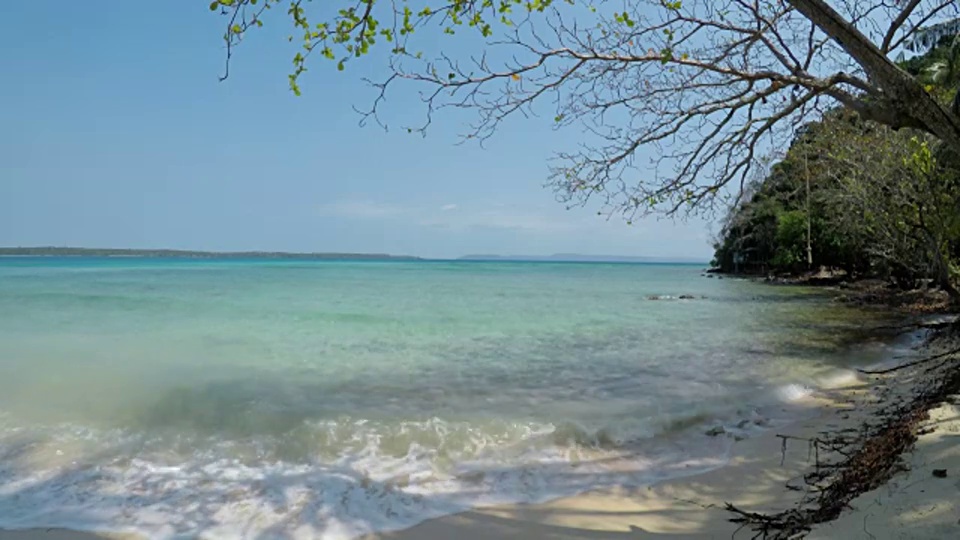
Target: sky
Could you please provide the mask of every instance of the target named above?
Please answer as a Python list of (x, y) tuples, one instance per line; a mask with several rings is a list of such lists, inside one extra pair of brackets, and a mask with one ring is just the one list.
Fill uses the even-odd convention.
[[(265, 29), (249, 37), (235, 53), (229, 79), (220, 83), (225, 56), (221, 37), (225, 22), (199, 0), (165, 0), (161, 2), (8, 2), (0, 27), (0, 246), (55, 246), (392, 253), (444, 258), (478, 253), (542, 255), (568, 253), (710, 259), (714, 225), (703, 219), (676, 221), (648, 218), (632, 224), (596, 215), (596, 208), (566, 209), (544, 185), (552, 152), (574, 148), (583, 135), (576, 128), (554, 131), (549, 118), (511, 119), (483, 146), (458, 143), (471, 115), (440, 113), (425, 138), (395, 128), (361, 127), (354, 107), (368, 106), (376, 94), (361, 78), (382, 78), (389, 72), (376, 57), (338, 73), (332, 63), (312, 62), (298, 98), (289, 91), (287, 77), (296, 48), (286, 41), (287, 23), (283, 13), (272, 13)], [(388, 97), (388, 117), (394, 121), (422, 111), (413, 91)], [(459, 40), (447, 39), (442, 47), (458, 47)]]

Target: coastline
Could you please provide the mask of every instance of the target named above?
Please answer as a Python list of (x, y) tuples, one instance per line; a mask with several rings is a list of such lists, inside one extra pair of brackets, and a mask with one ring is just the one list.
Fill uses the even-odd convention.
[(403, 540), (456, 538), (460, 540), (479, 540), (484, 538), (605, 539), (634, 538), (751, 538), (756, 533), (729, 520), (735, 516), (724, 508), (727, 503), (756, 512), (774, 512), (799, 502), (803, 493), (785, 488), (786, 484), (801, 477), (810, 467), (807, 444), (789, 443), (781, 456), (782, 441), (776, 434), (785, 433), (798, 437), (811, 437), (826, 429), (843, 429), (865, 420), (871, 414), (868, 410), (851, 411), (848, 405), (850, 400), (867, 402), (872, 392), (867, 381), (851, 377), (842, 384), (807, 398), (800, 404), (815, 414), (776, 430), (770, 430), (755, 437), (735, 442), (727, 465), (700, 474), (668, 480), (645, 487), (596, 491), (535, 505), (511, 505), (474, 510), (429, 521), (403, 531), (370, 535), (363, 540)]
[[(516, 504), (481, 508), (428, 520), (408, 529), (370, 534), (363, 540), (478, 540), (488, 538), (601, 539), (638, 538), (753, 538), (755, 530), (730, 521), (735, 515), (725, 508), (728, 503), (746, 512), (774, 513), (798, 506), (806, 493), (786, 486), (803, 486), (802, 477), (814, 467), (807, 442), (799, 440), (856, 429), (883, 414), (883, 404), (905, 399), (937, 375), (921, 365), (888, 375), (869, 375), (849, 371), (831, 387), (823, 388), (793, 405), (807, 410), (806, 418), (743, 440), (733, 441), (728, 463), (710, 471), (664, 481), (643, 487), (603, 489), (539, 504)], [(921, 424), (916, 448), (902, 456), (910, 467), (882, 485), (857, 497), (838, 519), (815, 526), (808, 538), (899, 538), (908, 526), (911, 538), (944, 538), (960, 534), (956, 513), (960, 484), (960, 406), (946, 401), (930, 411), (930, 419)], [(144, 537), (129, 533), (98, 533), (55, 528), (40, 528), (21, 530), (0, 530), (0, 540), (135, 540)], [(947, 469), (947, 479), (934, 477), (933, 469)], [(956, 369), (960, 362), (954, 355), (951, 365)], [(935, 343), (933, 353), (944, 346)], [(777, 435), (789, 435), (787, 441)]]
[[(954, 354), (936, 370), (920, 365), (897, 371), (895, 375), (871, 375), (852, 372), (842, 383), (809, 397), (803, 405), (817, 412), (814, 416), (736, 443), (727, 465), (711, 471), (638, 488), (595, 491), (542, 504), (501, 506), (474, 510), (432, 520), (402, 531), (369, 535), (363, 540), (384, 540), (517, 538), (572, 539), (667, 538), (702, 539), (725, 538), (754, 538), (758, 532), (752, 526), (731, 522), (736, 517), (727, 504), (747, 513), (772, 514), (801, 507), (806, 495), (803, 478), (817, 467), (806, 439), (858, 430), (886, 415), (889, 404), (907, 402), (945, 372), (960, 367), (960, 355)], [(819, 539), (842, 538), (858, 539), (901, 538), (937, 539), (960, 536), (958, 513), (960, 495), (960, 399), (946, 400), (930, 409), (927, 417), (916, 426), (917, 442), (898, 457), (905, 465), (890, 478), (856, 497), (838, 518), (814, 525), (806, 537)], [(942, 343), (926, 353), (933, 354), (945, 348)]]
[[(594, 539), (645, 538), (731, 538), (740, 526), (729, 521), (732, 514), (723, 508), (727, 502), (756, 511), (774, 511), (799, 501), (801, 494), (784, 488), (785, 483), (803, 474), (809, 467), (807, 447), (803, 444), (788, 444), (781, 467), (781, 442), (773, 429), (757, 436), (734, 442), (728, 464), (706, 472), (669, 480), (643, 487), (598, 490), (539, 504), (506, 505), (481, 508), (428, 520), (408, 529), (370, 534), (362, 540), (478, 540), (492, 538)], [(853, 425), (869, 414), (845, 414), (844, 400), (862, 398), (869, 393), (863, 381), (851, 379), (839, 387), (805, 399), (799, 405), (810, 410), (815, 415), (786, 426), (781, 430), (797, 436), (813, 434), (833, 425)], [(38, 529), (0, 530), (0, 540), (140, 540), (137, 534), (87, 532), (56, 528)], [(744, 527), (737, 537), (750, 538), (754, 534)]]

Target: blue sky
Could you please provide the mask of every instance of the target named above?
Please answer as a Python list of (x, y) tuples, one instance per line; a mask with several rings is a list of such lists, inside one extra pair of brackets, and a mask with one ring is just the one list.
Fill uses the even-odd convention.
[[(524, 254), (577, 253), (709, 258), (711, 233), (705, 221), (675, 222), (648, 218), (631, 226), (597, 216), (594, 209), (566, 210), (543, 185), (551, 151), (573, 148), (581, 135), (576, 129), (553, 132), (548, 119), (513, 119), (483, 149), (475, 144), (455, 145), (469, 115), (441, 114), (426, 138), (376, 127), (360, 128), (352, 105), (365, 106), (375, 96), (360, 77), (384, 75), (386, 66), (375, 58), (338, 73), (332, 64), (313, 62), (299, 99), (289, 92), (286, 77), (295, 48), (287, 42), (284, 14), (273, 13), (266, 30), (249, 38), (237, 52), (228, 82), (219, 83), (224, 57), (220, 36), (225, 22), (209, 12), (205, 1), (167, 0), (160, 2), (9, 2), (0, 21), (3, 79), (0, 96), (0, 245), (53, 245), (190, 249), (384, 252), (442, 258), (475, 253)], [(395, 121), (420, 112), (413, 94), (400, 93), (387, 102), (388, 117)], [(443, 47), (457, 46), (458, 40), (447, 40)]]

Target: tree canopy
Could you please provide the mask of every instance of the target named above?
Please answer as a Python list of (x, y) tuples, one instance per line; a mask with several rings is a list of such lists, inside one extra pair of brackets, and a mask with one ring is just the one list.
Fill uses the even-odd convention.
[[(894, 130), (838, 107), (819, 120), (802, 126), (782, 159), (773, 164), (768, 173), (749, 186), (741, 202), (728, 213), (716, 247), (715, 264), (726, 270), (762, 273), (794, 272), (820, 266), (844, 268), (848, 274), (882, 276), (907, 289), (932, 282), (960, 301), (957, 285), (960, 281), (960, 164), (955, 153), (942, 146), (938, 151), (934, 137), (914, 130)], [(960, 60), (955, 38), (945, 36), (940, 47), (903, 64), (904, 69), (926, 85), (932, 95), (946, 98), (960, 82), (960, 72), (947, 68)]]
[[(572, 206), (599, 197), (608, 213), (632, 217), (652, 212), (671, 214), (712, 203), (728, 184), (741, 187), (764, 165), (763, 157), (802, 126), (838, 105), (892, 129), (912, 128), (931, 135), (944, 145), (960, 151), (960, 116), (948, 101), (932, 94), (922, 80), (892, 61), (897, 50), (922, 48), (933, 27), (951, 24), (960, 9), (956, 0), (639, 0), (624, 2), (562, 0), (364, 0), (329, 2), (305, 0), (214, 0), (209, 7), (226, 19), (227, 64), (245, 34), (269, 21), (270, 12), (285, 11), (299, 44), (290, 76), (290, 89), (299, 94), (301, 77), (317, 53), (342, 69), (380, 44), (389, 50), (389, 72), (382, 80), (371, 82), (378, 91), (366, 115), (375, 120), (391, 87), (409, 81), (423, 88), (424, 123), (407, 129), (422, 133), (438, 110), (450, 107), (473, 110), (477, 115), (466, 136), (482, 140), (492, 135), (507, 117), (549, 111), (557, 128), (580, 126), (587, 134), (580, 148), (558, 150), (548, 181), (561, 200)], [(421, 49), (416, 37), (426, 32), (453, 34), (450, 39), (466, 31), (478, 33), (484, 45), (464, 58), (441, 50)], [(653, 154), (653, 164), (641, 157)]]

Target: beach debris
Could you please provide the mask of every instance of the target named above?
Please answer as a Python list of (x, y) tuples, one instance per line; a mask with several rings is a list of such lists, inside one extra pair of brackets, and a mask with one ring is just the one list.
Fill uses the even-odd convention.
[[(889, 399), (878, 405), (875, 413), (856, 431), (821, 432), (818, 436), (810, 439), (785, 435), (776, 435), (782, 439), (781, 452), (785, 452), (788, 440), (800, 440), (809, 445), (809, 456), (814, 469), (803, 476), (806, 494), (795, 506), (777, 513), (763, 513), (748, 511), (727, 503), (725, 508), (734, 515), (730, 521), (755, 531), (755, 538), (782, 540), (803, 537), (814, 525), (837, 519), (853, 499), (884, 484), (896, 474), (909, 469), (901, 457), (914, 446), (929, 417), (928, 411), (960, 392), (960, 350), (954, 349), (931, 358), (942, 360), (932, 367), (917, 368), (912, 373), (910, 397), (906, 399)], [(932, 471), (935, 477), (946, 478), (946, 468)]]
[(901, 364), (891, 368), (879, 370), (870, 370), (858, 369), (857, 371), (864, 374), (876, 375), (885, 374), (922, 364), (935, 360), (947, 357), (947, 360), (940, 365), (933, 368), (934, 369), (952, 361), (954, 356), (960, 353), (960, 346), (942, 353), (934, 355), (911, 362)]

